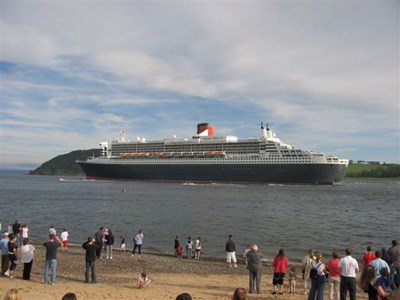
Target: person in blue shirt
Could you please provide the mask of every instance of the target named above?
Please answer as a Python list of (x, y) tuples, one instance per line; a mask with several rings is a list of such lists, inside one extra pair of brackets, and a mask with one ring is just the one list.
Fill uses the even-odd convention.
[(390, 270), (390, 268), (386, 261), (385, 261), (381, 258), (382, 254), (382, 252), (378, 250), (375, 253), (376, 258), (370, 262), (370, 265), (373, 266), (373, 267), (375, 271), (375, 277), (378, 278), (381, 276), (380, 271), (383, 268), (388, 268), (386, 269)]
[(9, 234), (8, 232), (4, 232), (2, 235), (2, 239), (0, 241), (1, 259), (1, 274), (7, 276), (7, 274), (9, 266), (8, 245), (9, 239)]

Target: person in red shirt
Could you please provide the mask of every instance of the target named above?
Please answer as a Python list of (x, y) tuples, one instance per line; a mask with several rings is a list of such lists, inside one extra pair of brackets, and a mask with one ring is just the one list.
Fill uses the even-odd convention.
[(277, 254), (273, 261), (274, 273), (273, 280), (274, 292), (273, 290), (272, 294), (276, 294), (277, 292), (277, 286), (279, 286), (279, 294), (283, 294), (283, 284), (287, 266), (288, 264), (288, 259), (285, 255), (283, 249), (280, 249), (278, 255)]
[(329, 273), (328, 271), (329, 277), (328, 276), (329, 289), (329, 300), (339, 300), (340, 298), (340, 280), (339, 267), (338, 267), (340, 259), (338, 253), (334, 251), (333, 253), (332, 251), (332, 258), (329, 260), (328, 265)]
[(374, 252), (373, 254), (372, 250), (370, 246), (367, 246), (367, 249), (363, 256), (363, 261), (364, 267), (368, 265), (369, 265), (370, 262), (376, 258)]

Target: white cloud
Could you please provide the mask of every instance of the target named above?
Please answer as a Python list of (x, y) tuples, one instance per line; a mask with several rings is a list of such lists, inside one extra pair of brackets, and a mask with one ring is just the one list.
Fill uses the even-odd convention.
[(33, 27), (20, 24), (21, 25), (13, 25), (0, 21), (0, 26), (2, 34), (0, 57), (1, 61), (9, 61), (15, 63), (28, 64), (40, 66), (52, 66), (56, 63), (54, 59), (58, 52), (53, 40), (49, 36)]

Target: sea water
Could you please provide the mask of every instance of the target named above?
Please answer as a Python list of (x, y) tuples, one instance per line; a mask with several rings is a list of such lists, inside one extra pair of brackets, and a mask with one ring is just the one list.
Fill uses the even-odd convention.
[(190, 235), (193, 240), (200, 236), (203, 241), (203, 255), (222, 258), (226, 255), (224, 245), (229, 233), (233, 235), (239, 257), (247, 244), (258, 244), (266, 260), (271, 260), (282, 247), (291, 261), (299, 261), (309, 248), (325, 252), (328, 256), (335, 249), (342, 255), (345, 247), (351, 247), (355, 257), (360, 258), (368, 244), (374, 248), (389, 247), (392, 239), (400, 239), (400, 207), (399, 202), (400, 180), (350, 180), (335, 186), (305, 185), (233, 184), (157, 183), (126, 181), (88, 181), (78, 177), (67, 177), (18, 175), (10, 176), (0, 175), (0, 221), (4, 229), (17, 218), (21, 224), (27, 224), (33, 243), (40, 246), (47, 238), (49, 227), (54, 224), (59, 235), (67, 227), (70, 242), (80, 244), (102, 227), (111, 228), (116, 240), (115, 246), (119, 248), (119, 236), (125, 235), (128, 249), (133, 247), (133, 236), (141, 228), (145, 236), (143, 250), (151, 252), (173, 253), (174, 237), (178, 235), (183, 246)]

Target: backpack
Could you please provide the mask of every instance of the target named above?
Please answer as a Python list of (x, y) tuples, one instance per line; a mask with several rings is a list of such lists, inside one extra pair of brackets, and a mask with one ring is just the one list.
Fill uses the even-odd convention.
[(317, 279), (319, 274), (318, 275), (318, 270), (317, 270), (322, 263), (321, 263), (317, 265), (315, 269), (313, 266), (310, 270), (310, 278), (313, 279)]

